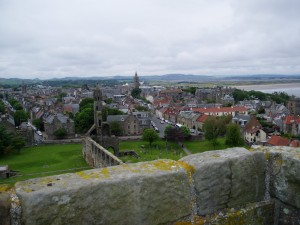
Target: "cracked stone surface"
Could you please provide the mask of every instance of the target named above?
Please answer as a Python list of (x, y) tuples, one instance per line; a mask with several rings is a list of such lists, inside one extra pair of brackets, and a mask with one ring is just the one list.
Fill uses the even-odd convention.
[(270, 169), (270, 193), (271, 197), (277, 198), (282, 202), (300, 209), (300, 148), (284, 147), (266, 147), (252, 146), (258, 152), (263, 152), (267, 161), (268, 159), (268, 165)]
[(250, 152), (243, 148), (231, 148), (231, 149), (216, 151), (206, 152), (185, 157), (180, 160), (187, 163), (196, 168), (193, 174), (193, 178), (195, 187), (198, 215), (211, 214), (225, 208), (238, 206), (252, 202), (261, 201), (263, 200), (265, 187), (264, 166), (264, 155), (260, 152)]
[(22, 207), (22, 224), (27, 224), (34, 225), (39, 224), (43, 225), (48, 224), (87, 224), (91, 225), (96, 224), (128, 224), (132, 225), (137, 224), (161, 224), (171, 222), (181, 217), (189, 216), (191, 212), (190, 182), (186, 167), (181, 163), (170, 160), (158, 160), (150, 162), (117, 166), (100, 169), (89, 170), (71, 174), (67, 174), (34, 179), (17, 183), (16, 186), (16, 192), (20, 200)]

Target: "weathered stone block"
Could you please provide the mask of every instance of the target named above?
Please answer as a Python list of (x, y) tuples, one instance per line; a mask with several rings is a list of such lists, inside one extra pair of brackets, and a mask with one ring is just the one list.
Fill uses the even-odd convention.
[(17, 183), (16, 186), (16, 192), (20, 200), (22, 207), (22, 221), (24, 224), (31, 225), (39, 224), (43, 225), (50, 224), (106, 224), (145, 224), (149, 225), (166, 223), (174, 221), (191, 214), (191, 195), (190, 180), (188, 166), (182, 163), (169, 160), (160, 160), (151, 162), (117, 166), (80, 172), (72, 174), (67, 174), (35, 179)]
[(197, 216), (193, 217), (193, 222), (189, 221), (179, 221), (174, 223), (173, 225), (241, 225), (274, 225), (274, 202), (259, 202), (257, 203), (251, 203), (239, 208), (232, 208), (219, 211), (213, 214), (202, 216)]
[(194, 182), (196, 197), (198, 215), (210, 214), (222, 209), (242, 205), (249, 203), (263, 200), (264, 190), (265, 190), (264, 163), (264, 157), (262, 153), (252, 153), (243, 148), (234, 148), (220, 151), (205, 152), (200, 154), (192, 155), (182, 158), (181, 161), (188, 163), (196, 169), (192, 175)]
[(282, 147), (255, 147), (256, 151), (264, 152), (266, 160), (268, 160), (268, 171), (270, 178), (270, 196), (276, 198), (285, 203), (300, 209), (300, 148)]
[(10, 225), (10, 207), (11, 209), (10, 195), (8, 191), (8, 186), (4, 185), (0, 185), (0, 224), (3, 225)]
[(299, 225), (300, 223), (300, 209), (297, 209), (293, 207), (287, 205), (279, 201), (275, 201), (275, 205), (276, 221), (275, 225)]

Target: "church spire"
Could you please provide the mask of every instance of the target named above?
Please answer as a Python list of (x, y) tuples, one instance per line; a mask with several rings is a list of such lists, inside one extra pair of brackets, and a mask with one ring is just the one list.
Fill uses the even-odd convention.
[(139, 79), (137, 72), (135, 72), (135, 75), (133, 81), (134, 79), (134, 87), (135, 89), (139, 89), (140, 86)]

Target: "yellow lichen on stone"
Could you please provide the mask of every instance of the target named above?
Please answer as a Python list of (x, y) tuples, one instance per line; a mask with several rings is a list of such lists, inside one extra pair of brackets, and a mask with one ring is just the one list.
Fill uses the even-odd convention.
[(205, 218), (204, 218), (200, 216), (193, 216), (192, 221), (179, 221), (174, 223), (173, 225), (204, 225), (206, 221)]
[(266, 160), (269, 160), (271, 155), (269, 151), (265, 151), (267, 152), (264, 152), (264, 156)]
[(154, 161), (149, 164), (153, 165), (155, 169), (167, 171), (169, 171), (176, 169), (174, 168), (178, 169), (180, 168), (177, 162), (175, 161), (170, 161), (156, 160), (158, 161)]
[(7, 184), (2, 184), (4, 185), (0, 185), (0, 193), (3, 192), (9, 192), (12, 187), (11, 186)]
[(100, 169), (96, 171), (92, 172), (89, 172), (83, 171), (75, 173), (82, 178), (85, 179), (106, 179), (110, 177), (110, 172), (108, 168), (104, 168)]
[(195, 168), (189, 164), (185, 162), (181, 161), (178, 161), (178, 164), (184, 169), (192, 174), (195, 172)]

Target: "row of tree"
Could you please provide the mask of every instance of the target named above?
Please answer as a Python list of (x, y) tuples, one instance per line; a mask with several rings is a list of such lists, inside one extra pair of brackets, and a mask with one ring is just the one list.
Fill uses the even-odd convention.
[(274, 101), (279, 104), (280, 103), (286, 104), (289, 99), (289, 95), (287, 93), (283, 92), (275, 92), (271, 94), (258, 91), (253, 91), (255, 90), (248, 91), (237, 89), (235, 89), (233, 93), (233, 97), (235, 101), (236, 102), (245, 100), (258, 99), (262, 101), (264, 101), (269, 100)]
[(220, 136), (225, 136), (226, 138), (226, 145), (230, 146), (231, 147), (239, 146), (243, 146), (244, 142), (241, 136), (240, 129), (240, 127), (236, 124), (231, 123), (231, 116), (214, 117), (212, 116), (207, 118), (203, 125), (204, 134), (205, 138), (206, 139), (211, 142), (214, 147), (218, 144), (217, 139)]
[(4, 126), (0, 126), (0, 157), (2, 157), (2, 156), (10, 153), (15, 152), (19, 153), (22, 147), (23, 148), (25, 146), (25, 142), (24, 138), (18, 135), (16, 135), (12, 133), (7, 132), (7, 131)]

